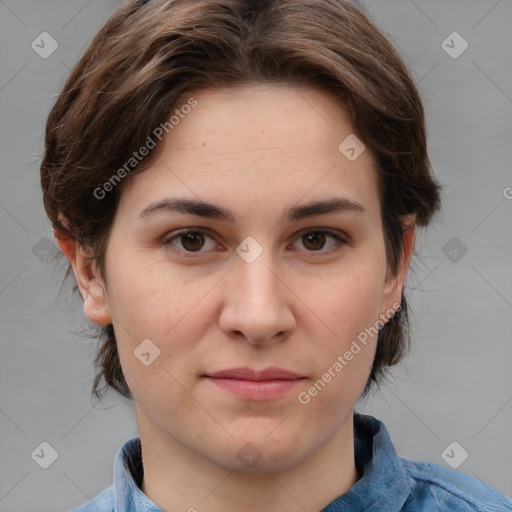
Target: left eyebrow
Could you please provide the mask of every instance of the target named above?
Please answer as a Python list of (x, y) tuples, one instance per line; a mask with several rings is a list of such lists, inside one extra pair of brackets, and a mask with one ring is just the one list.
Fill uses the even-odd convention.
[(332, 199), (307, 203), (307, 204), (295, 206), (285, 211), (285, 217), (289, 222), (296, 221), (307, 218), (332, 213), (347, 211), (352, 211), (361, 214), (369, 214), (362, 204), (347, 198), (332, 198)]
[[(231, 211), (219, 206), (199, 200), (191, 199), (164, 199), (151, 204), (147, 207), (139, 214), (139, 218), (143, 219), (155, 214), (164, 212), (171, 213), (191, 214), (207, 218), (217, 219), (223, 221), (233, 224), (235, 221), (235, 217)], [(361, 214), (369, 214), (363, 205), (347, 198), (333, 198), (328, 200), (316, 201), (301, 205), (291, 207), (284, 212), (284, 216), (288, 222), (292, 222), (307, 218), (338, 212), (351, 211)]]

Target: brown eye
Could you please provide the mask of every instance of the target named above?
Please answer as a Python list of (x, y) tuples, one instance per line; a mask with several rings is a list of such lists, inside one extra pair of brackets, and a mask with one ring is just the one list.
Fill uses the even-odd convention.
[[(221, 249), (214, 239), (203, 230), (195, 229), (190, 229), (175, 233), (162, 240), (162, 245), (174, 252), (186, 257), (203, 254), (208, 252), (212, 249)], [(327, 255), (337, 250), (348, 243), (346, 240), (334, 232), (322, 229), (317, 229), (304, 232), (300, 235), (298, 240), (302, 242), (304, 249), (298, 249), (307, 253), (319, 255)], [(334, 241), (326, 248), (329, 239)], [(207, 246), (210, 242), (210, 247)]]
[[(214, 249), (218, 246), (211, 236), (201, 230), (185, 230), (177, 233), (164, 239), (161, 243), (166, 247), (185, 256), (195, 253), (201, 254), (207, 252), (208, 249)], [(208, 242), (210, 239), (210, 247), (208, 247)]]
[(205, 238), (201, 232), (187, 232), (189, 233), (181, 234), (179, 238), (182, 242), (182, 246), (189, 251), (196, 251), (200, 250), (204, 243), (204, 238)]
[[(336, 246), (341, 246), (347, 244), (347, 241), (338, 235), (337, 233), (325, 230), (312, 230), (302, 233), (299, 239), (305, 248), (306, 252), (316, 252), (322, 254), (330, 253), (336, 250)], [(329, 238), (334, 240), (336, 242), (326, 249), (324, 248)]]
[(303, 235), (304, 245), (307, 249), (315, 251), (317, 250), (321, 250), (325, 244), (326, 240), (326, 236), (325, 236), (324, 232), (314, 232)]

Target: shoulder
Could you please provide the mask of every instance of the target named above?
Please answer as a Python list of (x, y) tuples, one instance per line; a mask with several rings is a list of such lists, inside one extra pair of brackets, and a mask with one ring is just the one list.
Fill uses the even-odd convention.
[(407, 473), (414, 483), (411, 493), (403, 509), (404, 511), (413, 510), (420, 504), (430, 503), (438, 509), (447, 510), (454, 512), (512, 512), (512, 500), (503, 494), (477, 479), (465, 474), (434, 463), (416, 462), (401, 458), (402, 462)]
[(114, 512), (114, 489), (113, 484), (102, 491), (93, 498), (76, 508), (70, 512), (98, 512), (99, 510), (102, 512)]

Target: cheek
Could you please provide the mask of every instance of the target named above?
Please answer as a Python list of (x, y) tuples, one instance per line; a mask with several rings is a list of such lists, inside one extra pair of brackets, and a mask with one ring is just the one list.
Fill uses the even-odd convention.
[(351, 402), (357, 399), (368, 378), (374, 358), (378, 336), (378, 327), (376, 323), (379, 317), (381, 298), (380, 293), (382, 289), (381, 276), (373, 266), (363, 270), (344, 274), (340, 273), (340, 277), (331, 280), (327, 289), (315, 295), (315, 302), (311, 307), (318, 315), (323, 332), (328, 334), (319, 338), (318, 348), (311, 355), (315, 363), (317, 384), (307, 392), (310, 397), (322, 396), (318, 403), (322, 402), (322, 407), (331, 405), (337, 409), (344, 400)]
[(378, 318), (382, 299), (382, 284), (384, 277), (378, 271), (378, 263), (357, 268), (353, 267), (350, 271), (341, 270), (338, 276), (332, 276), (327, 285), (317, 289), (315, 296), (315, 304), (311, 307), (318, 312), (319, 318), (328, 326), (336, 339), (346, 342), (366, 329), (375, 324)]
[(189, 362), (199, 341), (205, 337), (205, 332), (209, 324), (205, 310), (207, 292), (214, 287), (218, 279), (211, 276), (204, 276), (200, 279), (192, 277), (190, 273), (181, 272), (164, 261), (144, 263), (138, 260), (137, 265), (131, 265), (128, 258), (123, 258), (124, 264), (114, 268), (108, 273), (111, 292), (108, 301), (113, 320), (120, 360), (128, 385), (133, 392), (156, 386), (158, 382), (172, 382), (172, 376), (181, 372), (186, 368), (190, 369)]
[(109, 304), (114, 320), (127, 331), (128, 336), (134, 340), (147, 338), (154, 339), (154, 343), (161, 343), (166, 335), (171, 334), (173, 330), (180, 328), (180, 324), (187, 323), (188, 316), (194, 314), (194, 310), (210, 286), (210, 278), (195, 279), (190, 273), (181, 271), (164, 260), (156, 261), (146, 261), (142, 258), (130, 265), (127, 257), (124, 264), (110, 273), (110, 280), (113, 293), (109, 295)]

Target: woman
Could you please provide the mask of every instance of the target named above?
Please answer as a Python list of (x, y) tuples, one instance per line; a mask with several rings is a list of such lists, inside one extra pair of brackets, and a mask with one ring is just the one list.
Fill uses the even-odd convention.
[(75, 511), (320, 511), (442, 511), (512, 510), (511, 500), (477, 480), (437, 465), (398, 458), (384, 425), (375, 418), (354, 413), (355, 405), (405, 354), (409, 338), (404, 282), (414, 249), (415, 229), (428, 226), (440, 206), (440, 189), (428, 161), (423, 107), (412, 79), (395, 50), (371, 22), (351, 4), (337, 0), (176, 0), (128, 1), (106, 22), (74, 69), (47, 121), (45, 156), (41, 168), (44, 203), (62, 252), (69, 259), (89, 320), (101, 327), (94, 392), (100, 396), (100, 382), (133, 400), (140, 436), (122, 445), (114, 464), (114, 484)]

